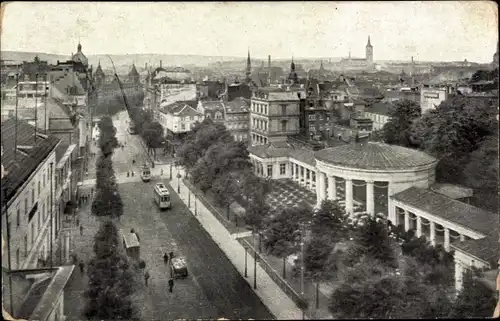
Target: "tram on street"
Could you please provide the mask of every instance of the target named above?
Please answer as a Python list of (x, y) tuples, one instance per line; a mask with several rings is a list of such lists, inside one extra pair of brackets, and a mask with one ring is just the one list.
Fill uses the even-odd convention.
[(128, 256), (136, 260), (140, 260), (140, 244), (136, 234), (134, 233), (128, 233), (122, 230), (121, 231), (121, 232), (123, 240), (123, 244), (125, 249)]
[(143, 182), (149, 182), (151, 179), (151, 171), (149, 167), (148, 167), (145, 163), (141, 169), (140, 176)]
[(163, 183), (159, 183), (155, 185), (154, 190), (154, 198), (155, 202), (157, 205), (161, 210), (166, 209), (170, 209), (171, 207), (171, 200), (169, 192), (165, 185)]

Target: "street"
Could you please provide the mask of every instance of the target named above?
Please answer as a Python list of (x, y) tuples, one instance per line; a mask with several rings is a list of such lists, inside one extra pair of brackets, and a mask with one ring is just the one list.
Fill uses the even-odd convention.
[[(147, 288), (144, 284), (144, 278), (140, 278), (142, 282), (136, 294), (136, 303), (140, 310), (140, 318), (145, 320), (216, 318), (223, 317), (231, 319), (275, 319), (270, 312), (199, 223), (192, 215), (173, 190), (170, 189), (173, 209), (163, 212), (159, 210), (153, 200), (153, 186), (163, 177), (167, 186), (169, 174), (168, 165), (158, 166), (153, 170), (153, 180), (147, 184), (139, 180), (139, 167), (148, 160), (146, 153), (139, 141), (140, 135), (130, 135), (127, 131), (127, 114), (123, 112), (112, 118), (117, 131), (116, 135), (120, 143), (127, 143), (123, 149), (117, 147), (113, 156), (113, 162), (121, 197), (124, 204), (124, 214), (117, 227), (126, 231), (134, 228), (140, 239), (140, 255), (147, 265), (145, 269), (151, 277)], [(186, 279), (175, 279), (173, 293), (168, 292), (168, 283), (170, 272), (163, 260), (163, 253), (171, 251), (186, 258), (189, 275)], [(88, 216), (80, 221), (85, 222), (88, 234), (76, 243), (86, 244), (80, 250), (77, 244), (74, 250), (87, 253), (84, 257), (90, 259), (89, 245), (98, 225), (97, 220), (90, 218), (90, 210), (79, 215)], [(78, 275), (79, 280), (72, 288), (73, 295), (80, 295), (84, 289), (77, 289), (86, 286), (86, 282)], [(93, 177), (89, 175), (85, 184), (86, 189), (91, 189)], [(134, 168), (137, 177), (126, 178), (126, 172)], [(160, 177), (160, 168), (164, 169), (164, 174)], [(132, 165), (132, 159), (136, 160), (135, 166)]]

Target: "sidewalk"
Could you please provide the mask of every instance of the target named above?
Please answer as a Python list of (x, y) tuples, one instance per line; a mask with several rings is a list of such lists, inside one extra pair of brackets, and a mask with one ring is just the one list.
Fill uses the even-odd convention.
[[(302, 312), (296, 305), (276, 284), (258, 264), (257, 266), (257, 287), (254, 291), (260, 297), (262, 301), (276, 317), (278, 319), (302, 319)], [(196, 217), (200, 223), (207, 231), (217, 244), (230, 260), (243, 277), (244, 276), (245, 266), (245, 250), (231, 236), (201, 202), (196, 202), (197, 206), (197, 213)], [(253, 286), (254, 267), (250, 256), (247, 256), (247, 278), (245, 278), (250, 285)], [(181, 192), (179, 196), (186, 205), (188, 205), (188, 190), (181, 180)], [(177, 182), (171, 180), (170, 185), (177, 191)], [(184, 172), (182, 169), (178, 171), (174, 169), (174, 178), (179, 171), (184, 178)], [(195, 202), (192, 201), (190, 211), (194, 212)]]

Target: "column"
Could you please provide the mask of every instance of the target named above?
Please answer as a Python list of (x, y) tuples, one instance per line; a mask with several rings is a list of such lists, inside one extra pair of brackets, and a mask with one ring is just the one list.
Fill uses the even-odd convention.
[(463, 278), (464, 270), (461, 262), (457, 260), (455, 260), (455, 286), (457, 293), (462, 290)]
[(465, 235), (461, 234), (460, 235), (460, 242), (464, 242), (465, 240)]
[(64, 247), (65, 251), (64, 252), (64, 258), (66, 263), (70, 262), (70, 236), (69, 231), (65, 231), (64, 236)]
[(398, 226), (399, 222), (398, 223), (398, 218), (396, 212), (396, 206), (393, 205), (392, 202), (388, 204), (388, 218), (392, 223), (394, 226)]
[(366, 181), (366, 205), (367, 211), (370, 215), (374, 216), (375, 212), (374, 203), (374, 181)]
[(346, 177), (345, 182), (345, 200), (346, 212), (350, 215), (354, 214), (353, 213), (353, 190), (352, 179), (347, 179)]
[[(315, 186), (317, 201), (316, 206), (319, 207), (321, 203), (322, 199), (321, 198), (321, 191), (319, 179), (319, 171), (316, 171), (316, 182)], [(311, 174), (310, 172), (311, 176), (312, 176), (312, 171)]]
[(326, 178), (326, 174), (322, 172), (319, 172), (319, 176), (320, 190), (321, 200), (323, 201), (326, 197), (325, 193), (326, 181), (325, 183)]
[(430, 221), (430, 241), (433, 246), (437, 245), (436, 244), (435, 229), (435, 223), (432, 221)]
[(328, 198), (331, 200), (336, 200), (336, 183), (335, 176), (329, 176), (328, 179), (328, 184), (329, 182), (328, 189)]
[(446, 251), (449, 251), (450, 249), (450, 232), (449, 228), (444, 227), (444, 247)]
[(422, 235), (422, 227), (421, 218), (420, 216), (416, 216), (417, 232), (417, 237), (421, 237)]
[(295, 164), (296, 176), (297, 181), (300, 182), (300, 172), (299, 165), (297, 164)]
[(410, 219), (409, 214), (407, 210), (404, 210), (404, 225), (405, 231), (409, 231), (410, 227), (410, 223), (409, 221)]

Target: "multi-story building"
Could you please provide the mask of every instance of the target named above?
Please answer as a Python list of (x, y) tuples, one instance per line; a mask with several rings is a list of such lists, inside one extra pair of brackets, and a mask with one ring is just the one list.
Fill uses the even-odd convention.
[(373, 123), (373, 131), (381, 130), (385, 124), (389, 121), (390, 117), (389, 114), (392, 108), (392, 104), (382, 102), (378, 102), (368, 106), (364, 110), (364, 117), (371, 120)]
[(203, 114), (205, 118), (211, 118), (214, 122), (219, 123), (225, 123), (225, 112), (224, 103), (221, 101), (210, 101), (198, 100), (197, 111), (201, 114)]
[(4, 153), (2, 163), (7, 174), (2, 180), (3, 197), (6, 210), (1, 219), (5, 220), (5, 214), (9, 219), (9, 232), (6, 224), (2, 224), (2, 235), (10, 235), (10, 243), (8, 253), (12, 269), (24, 269), (37, 267), (40, 263), (49, 259), (51, 244), (54, 251), (61, 218), (56, 216), (56, 189), (53, 183), (55, 179), (57, 162), (56, 153), (60, 140), (56, 137), (39, 133), (35, 134), (35, 128), (23, 121), (10, 119), (2, 123), (1, 129), (2, 135), (1, 139)]
[(250, 110), (249, 106), (250, 104), (248, 100), (240, 98), (237, 98), (231, 101), (223, 103), (224, 109), (224, 124), (229, 132), (233, 135), (235, 141), (249, 142), (249, 128)]
[(438, 106), (444, 101), (448, 99), (449, 93), (449, 88), (442, 88), (422, 87), (420, 95), (420, 102), (421, 110), (422, 114), (429, 110), (434, 109)]
[(165, 130), (166, 132), (166, 138), (168, 146), (172, 153), (175, 153), (176, 147), (181, 144), (183, 138), (191, 130), (195, 123), (203, 121), (204, 115), (192, 107), (187, 104), (181, 103), (174, 103), (160, 108), (159, 113), (159, 121)]
[(288, 90), (281, 88), (275, 88), (267, 87), (255, 90), (252, 95), (251, 102), (250, 125), (250, 132), (252, 145), (265, 144), (272, 142), (283, 141), (287, 141), (287, 136), (299, 134), (300, 130), (299, 122), (300, 116), (300, 100), (305, 98), (305, 90)]

